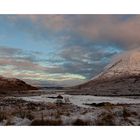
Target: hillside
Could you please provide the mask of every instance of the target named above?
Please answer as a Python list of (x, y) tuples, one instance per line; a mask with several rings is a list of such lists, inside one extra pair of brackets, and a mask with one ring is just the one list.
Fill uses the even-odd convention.
[(95, 77), (94, 77), (89, 81), (86, 83), (77, 86), (74, 88), (83, 94), (102, 95), (140, 95), (140, 49), (138, 49), (136, 50), (129, 51), (114, 58), (111, 64), (107, 65), (102, 73), (101, 73)]
[(14, 78), (7, 78), (0, 76), (0, 91), (19, 91), (32, 90), (36, 90), (37, 88), (30, 85), (21, 80)]

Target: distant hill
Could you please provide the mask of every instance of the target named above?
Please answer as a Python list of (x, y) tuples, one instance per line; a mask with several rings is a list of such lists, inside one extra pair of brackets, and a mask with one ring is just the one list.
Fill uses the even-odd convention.
[(63, 87), (49, 86), (51, 87), (47, 86), (49, 87), (40, 87), (40, 89), (42, 89), (46, 90), (44, 89), (49, 90), (63, 90), (65, 88)]
[(0, 76), (0, 91), (18, 91), (33, 90), (37, 90), (37, 88), (30, 85), (21, 80), (14, 78), (7, 78)]

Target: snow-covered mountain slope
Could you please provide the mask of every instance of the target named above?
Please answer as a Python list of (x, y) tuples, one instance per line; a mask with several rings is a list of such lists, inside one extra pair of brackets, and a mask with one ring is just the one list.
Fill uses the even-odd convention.
[(0, 76), (0, 91), (16, 91), (29, 90), (33, 90), (37, 89), (37, 88), (30, 85), (29, 85), (23, 81), (15, 78), (8, 78)]
[(76, 87), (76, 89), (81, 90), (85, 92), (86, 90), (86, 94), (90, 93), (98, 95), (123, 95), (127, 94), (127, 95), (131, 94), (133, 95), (135, 94), (140, 95), (140, 49), (136, 49), (136, 50), (129, 51), (122, 54), (118, 56), (113, 59), (112, 63), (106, 66), (103, 72), (98, 75), (94, 77), (89, 81), (88, 82), (83, 84)]
[(92, 78), (93, 81), (93, 79), (102, 78), (114, 78), (118, 77), (117, 78), (121, 76), (122, 78), (122, 76), (139, 75), (140, 73), (140, 49), (136, 49), (136, 50), (129, 51), (118, 56), (114, 58), (112, 62), (108, 65), (105, 67), (104, 71), (95, 77)]

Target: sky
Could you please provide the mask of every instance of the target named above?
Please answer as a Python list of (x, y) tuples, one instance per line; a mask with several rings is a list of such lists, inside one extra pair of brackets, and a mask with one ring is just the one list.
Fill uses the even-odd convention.
[(89, 15), (0, 15), (0, 76), (19, 78), (29, 83), (34, 85), (49, 86), (71, 86), (79, 84), (85, 82), (89, 80), (101, 72), (107, 64), (111, 62), (112, 58), (118, 54), (132, 49), (139, 48), (140, 42), (140, 15)]

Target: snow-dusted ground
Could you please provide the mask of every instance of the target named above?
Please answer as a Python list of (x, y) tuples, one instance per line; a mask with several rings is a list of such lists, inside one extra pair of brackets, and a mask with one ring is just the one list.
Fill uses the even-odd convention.
[[(105, 97), (99, 96), (79, 95), (69, 95), (63, 94), (65, 95), (61, 95), (64, 97), (64, 101), (67, 98), (69, 98), (70, 102), (75, 105), (82, 107), (90, 107), (86, 105), (83, 104), (87, 103), (89, 104), (92, 103), (96, 103), (109, 102), (115, 104), (140, 104), (140, 99), (132, 99), (125, 97)], [(27, 101), (38, 102), (42, 102), (46, 103), (50, 102), (52, 103), (56, 102), (57, 99), (47, 98), (50, 97), (54, 97), (58, 96), (53, 94), (48, 95), (49, 94), (45, 95), (37, 96), (21, 97), (17, 97)]]
[[(1, 98), (0, 103), (1, 104), (0, 111), (1, 116), (0, 114), (1, 119), (0, 121), (0, 125), (56, 125), (110, 125), (140, 125), (140, 99), (137, 98), (135, 99), (130, 98), (126, 97), (110, 97), (82, 95), (69, 95), (62, 93), (61, 93), (64, 98), (62, 101), (65, 102), (69, 97), (69, 99), (72, 104), (66, 104), (58, 105), (60, 104), (55, 104), (55, 102), (59, 103), (60, 99), (59, 100), (55, 98), (47, 98), (50, 97), (57, 97), (60, 92), (59, 93), (53, 94), (41, 94), (41, 96), (35, 96), (13, 97)], [(85, 105), (85, 103), (101, 103), (103, 102), (109, 102), (115, 104), (122, 104), (120, 105), (113, 105), (109, 104), (101, 106), (96, 106), (92, 107), (92, 106)], [(23, 100), (18, 100), (18, 99), (22, 99)]]
[[(24, 118), (14, 117), (12, 119), (11, 117), (10, 123), (15, 126), (27, 126), (31, 124), (31, 120), (30, 120), (26, 118), (22, 119)], [(0, 122), (0, 126), (5, 126), (7, 124), (8, 120), (2, 120), (4, 121)]]

